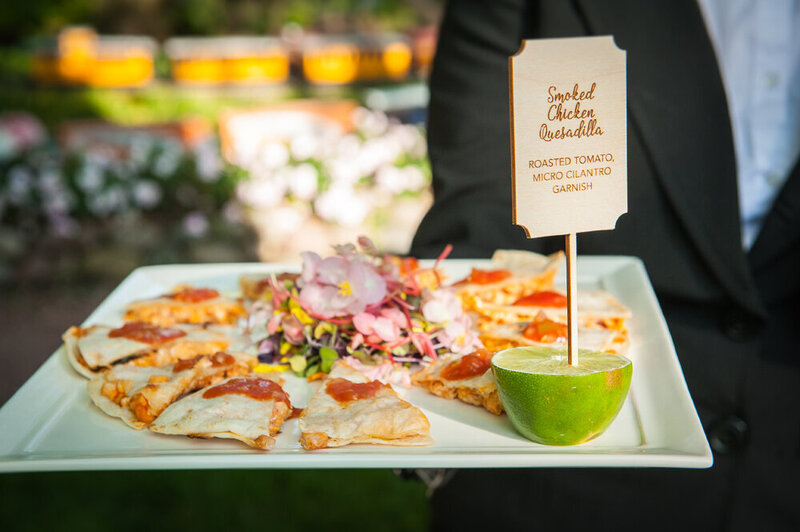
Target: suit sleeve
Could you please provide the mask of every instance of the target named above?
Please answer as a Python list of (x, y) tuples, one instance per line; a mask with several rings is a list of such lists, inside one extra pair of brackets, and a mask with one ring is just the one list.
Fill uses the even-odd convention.
[(430, 81), (431, 97), (429, 108), (428, 139), (435, 199), (433, 206), (420, 225), (412, 246), (412, 255), (426, 257), (437, 256), (448, 242), (454, 245), (453, 256), (470, 257), (488, 256), (499, 247), (525, 247), (524, 230), (511, 224), (508, 58), (519, 50), (527, 14), (524, 0), (458, 0), (447, 5), (441, 28), (438, 47)]

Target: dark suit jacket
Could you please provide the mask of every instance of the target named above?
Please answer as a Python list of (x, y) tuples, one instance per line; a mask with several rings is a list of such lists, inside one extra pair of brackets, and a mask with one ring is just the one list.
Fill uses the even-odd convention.
[[(742, 250), (732, 135), (725, 95), (716, 60), (698, 7), (693, 0), (658, 1), (556, 0), (541, 2), (457, 0), (447, 7), (432, 75), (428, 133), (436, 201), (415, 236), (412, 253), (435, 257), (447, 242), (454, 244), (454, 256), (486, 257), (496, 248), (520, 248), (548, 252), (563, 248), (563, 239), (526, 240), (523, 229), (511, 225), (507, 59), (518, 50), (521, 39), (610, 34), (627, 53), (629, 122), (628, 127), (629, 213), (620, 217), (615, 230), (580, 234), (578, 253), (635, 255), (643, 259), (664, 310), (692, 396), (715, 452), (715, 467), (705, 471), (463, 471), (434, 497), (434, 523), (453, 522), (461, 498), (476, 488), (479, 500), (488, 495), (495, 510), (485, 516), (488, 524), (504, 513), (520, 519), (514, 524), (551, 523), (556, 526), (597, 524), (598, 514), (621, 527), (736, 529), (800, 528), (800, 419), (797, 395), (800, 391), (800, 349), (796, 332), (800, 324), (800, 169), (795, 168), (771, 210), (762, 231), (749, 254)], [(468, 524), (479, 525), (482, 514), (470, 505)]]

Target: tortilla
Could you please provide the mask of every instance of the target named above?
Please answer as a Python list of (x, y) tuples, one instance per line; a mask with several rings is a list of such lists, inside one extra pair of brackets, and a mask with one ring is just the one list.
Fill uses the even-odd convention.
[[(173, 435), (185, 435), (201, 438), (227, 438), (239, 440), (252, 447), (264, 450), (270, 450), (276, 442), (273, 436), (279, 432), (284, 422), (293, 413), (293, 408), (279, 383), (269, 377), (250, 376), (227, 379), (214, 386), (196, 392), (177, 401), (164, 410), (161, 414), (149, 427), (154, 432)], [(274, 391), (278, 395), (265, 398), (257, 398), (250, 394), (238, 392), (226, 392), (225, 389), (238, 387), (245, 390), (266, 389)], [(221, 395), (212, 395), (221, 391)]]
[[(339, 360), (334, 366), (331, 372), (311, 398), (299, 419), (299, 425), (301, 433), (300, 441), (304, 448), (308, 450), (362, 443), (405, 446), (426, 445), (432, 443), (429, 435), (430, 423), (421, 410), (400, 398), (390, 385), (370, 380), (361, 373)], [(330, 385), (341, 382), (372, 387), (368, 397), (356, 397), (351, 400), (338, 400), (332, 396)]]

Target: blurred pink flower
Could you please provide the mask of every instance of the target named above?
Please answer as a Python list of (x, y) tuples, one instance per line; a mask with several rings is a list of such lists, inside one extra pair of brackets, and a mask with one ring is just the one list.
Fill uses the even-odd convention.
[(449, 322), (442, 331), (440, 331), (436, 338), (447, 348), (453, 353), (462, 354), (467, 354), (483, 346), (470, 323), (468, 316), (463, 315), (457, 319)]
[(381, 302), (387, 293), (385, 280), (377, 273), (372, 265), (362, 260), (359, 255), (329, 257), (322, 260), (316, 253), (307, 252), (303, 254), (302, 287), (299, 294), (299, 302), (312, 313), (323, 318), (361, 314), (367, 307)]
[(316, 270), (317, 266), (322, 260), (318, 253), (307, 251), (301, 253), (303, 264), (301, 272), (301, 278), (304, 282), (309, 283), (313, 281), (316, 275)]
[(390, 360), (386, 360), (382, 363), (378, 365), (369, 365), (365, 364), (355, 357), (351, 356), (346, 356), (341, 360), (346, 364), (360, 372), (371, 380), (378, 380), (385, 383), (391, 382), (395, 368)]
[(389, 318), (384, 316), (376, 316), (367, 312), (363, 312), (353, 316), (353, 323), (358, 332), (364, 335), (371, 341), (377, 341), (394, 342), (400, 335), (400, 328), (396, 322)]
[(460, 302), (453, 291), (445, 289), (440, 289), (433, 291), (426, 291), (423, 295), (424, 302), (421, 307), (422, 313), (426, 320), (437, 323), (447, 323), (458, 318), (462, 315), (462, 307)]
[(437, 359), (436, 349), (428, 335), (420, 332), (412, 332), (410, 336), (412, 343), (419, 352), (434, 359)]
[(274, 314), (267, 323), (266, 328), (267, 332), (271, 335), (276, 334), (281, 326), (281, 322), (282, 314)]
[(408, 326), (408, 320), (406, 316), (402, 311), (398, 309), (393, 307), (381, 309), (380, 315), (390, 320), (394, 323), (400, 328), (404, 328)]
[(363, 343), (364, 339), (363, 335), (360, 333), (356, 332), (353, 336), (350, 342), (349, 347), (350, 349), (354, 351), (358, 349), (361, 345)]
[(0, 129), (11, 142), (12, 154), (16, 154), (33, 147), (43, 142), (46, 136), (46, 131), (40, 121), (31, 114), (23, 112), (10, 112), (0, 115)]
[(302, 323), (293, 315), (284, 315), (280, 317), (280, 325), (283, 331), (284, 338), (294, 345), (302, 345), (305, 341), (305, 337)]

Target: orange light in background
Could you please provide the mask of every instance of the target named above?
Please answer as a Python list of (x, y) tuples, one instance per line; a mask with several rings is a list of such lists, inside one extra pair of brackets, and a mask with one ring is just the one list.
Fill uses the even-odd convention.
[(411, 49), (406, 43), (398, 42), (389, 44), (383, 51), (382, 56), (382, 61), (387, 77), (395, 79), (402, 79), (407, 75), (411, 65), (412, 57)]
[(309, 50), (303, 53), (302, 61), (304, 77), (311, 83), (320, 84), (343, 84), (350, 83), (356, 80), (358, 71), (359, 50), (354, 44), (334, 43)]
[(313, 84), (344, 84), (363, 81), (402, 80), (407, 76), (411, 67), (412, 55), (411, 47), (404, 36), (390, 35), (376, 38), (353, 35), (314, 37), (309, 38), (302, 53), (303, 74), (306, 80)]
[(155, 43), (151, 38), (136, 36), (123, 37), (99, 36), (93, 29), (84, 27), (69, 27), (60, 32), (54, 45), (50, 49), (37, 52), (33, 58), (31, 72), (34, 79), (43, 84), (53, 84), (118, 88), (125, 87), (140, 87), (148, 84), (153, 80)]
[(267, 37), (213, 37), (209, 38), (173, 38), (166, 41), (165, 48), (170, 59), (173, 79), (180, 84), (193, 85), (219, 85), (274, 84), (285, 82), (289, 75), (289, 55), (284, 46), (279, 40)]
[(95, 59), (90, 70), (85, 76), (84, 80), (89, 86), (101, 88), (126, 87), (135, 87), (147, 85), (152, 81), (154, 74), (154, 66), (152, 57), (144, 50), (135, 48), (118, 55), (105, 54)]

